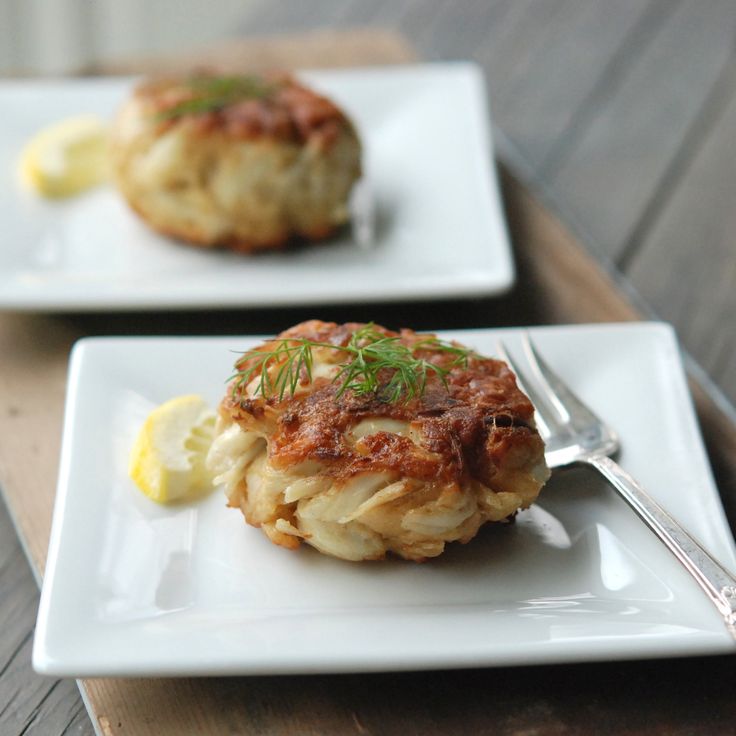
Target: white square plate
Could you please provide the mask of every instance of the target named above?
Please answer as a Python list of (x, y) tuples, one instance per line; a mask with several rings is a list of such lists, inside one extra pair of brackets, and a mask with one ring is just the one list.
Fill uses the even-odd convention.
[[(442, 557), (421, 565), (397, 560), (380, 563), (350, 563), (326, 557), (305, 546), (295, 552), (272, 545), (259, 530), (245, 525), (239, 510), (227, 509), (220, 491), (197, 503), (164, 508), (143, 497), (126, 475), (128, 452), (145, 415), (156, 405), (178, 394), (198, 392), (216, 404), (237, 352), (253, 345), (253, 338), (219, 338), (97, 338), (80, 341), (72, 356), (58, 493), (33, 655), (36, 670), (58, 676), (180, 675), (335, 672), (484, 666), (653, 657), (734, 651), (734, 644), (717, 612), (676, 560), (612, 491), (588, 471), (560, 472), (531, 509), (519, 514), (515, 524), (488, 527), (468, 545), (451, 545)], [(534, 338), (554, 366), (601, 415), (611, 420), (623, 439), (622, 463), (727, 566), (736, 568), (733, 542), (703, 451), (672, 330), (654, 323), (533, 329)], [(491, 355), (498, 335), (513, 346), (518, 332), (485, 330), (444, 333)]]
[(502, 292), (513, 284), (514, 270), (492, 162), (492, 144), (482, 70), (470, 63), (441, 63), (410, 66), (303, 72), (301, 78), (339, 103), (354, 120), (365, 145), (364, 167), (376, 210), (376, 238), (372, 248), (361, 248), (347, 231), (328, 243), (278, 253), (250, 256), (187, 247), (150, 231), (110, 185), (69, 200), (47, 201), (23, 189), (17, 174), (17, 158), (25, 142), (41, 127), (74, 114), (95, 113), (109, 120), (130, 91), (134, 80), (113, 78), (57, 81), (3, 81), (0, 87), (0, 221), (3, 225), (3, 246), (0, 250), (0, 308), (35, 310), (73, 310), (275, 306), (295, 304), (357, 302), (488, 295)]

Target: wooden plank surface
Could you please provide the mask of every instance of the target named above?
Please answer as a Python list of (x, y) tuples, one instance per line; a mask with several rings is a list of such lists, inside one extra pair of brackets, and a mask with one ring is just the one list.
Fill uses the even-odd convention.
[(647, 47), (630, 66), (625, 82), (606, 99), (601, 100), (587, 129), (581, 132), (567, 156), (550, 163), (541, 175), (554, 194), (556, 202), (573, 218), (587, 242), (615, 260), (626, 247), (630, 233), (636, 226), (667, 172), (668, 165), (679, 149), (707, 99), (710, 90), (730, 57), (736, 19), (732, 0), (707, 0), (698, 3), (688, 2), (679, 4), (660, 26)]
[[(727, 394), (736, 397), (736, 260), (733, 256), (736, 249), (736, 208), (733, 201), (736, 188), (736, 167), (731, 152), (736, 149), (736, 62), (730, 62), (726, 85), (730, 93), (730, 101), (719, 114), (688, 170), (688, 175), (675, 185), (671, 198), (652, 228), (646, 243), (632, 258), (628, 271), (633, 284), (647, 290), (648, 300), (662, 317), (679, 324), (681, 339), (709, 373), (720, 376), (720, 384)], [(677, 243), (688, 243), (690, 247), (673, 247)], [(677, 289), (671, 289), (673, 283), (679, 284)]]
[[(484, 68), (488, 77), (494, 121), (524, 154), (528, 163), (540, 177), (560, 151), (577, 142), (579, 131), (613, 88), (619, 75), (628, 67), (627, 52), (645, 41), (670, 10), (670, 4), (632, 0), (606, 4), (587, 0), (568, 0), (564, 2), (543, 3), (529, 2), (525, 13), (520, 13), (517, 3), (513, 5), (517, 15), (494, 29), (494, 33), (472, 51), (473, 56)], [(445, 56), (457, 55), (463, 47), (462, 40), (453, 36), (453, 47), (445, 49)], [(424, 54), (431, 47), (419, 46)], [(540, 13), (549, 15), (549, 19), (540, 19)]]
[(0, 735), (11, 736), (18, 734), (64, 733), (85, 736), (93, 732), (87, 712), (82, 703), (76, 683), (72, 680), (57, 680), (37, 676), (31, 670), (31, 653), (33, 629), (38, 603), (38, 588), (15, 532), (4, 501), (0, 498), (0, 620), (3, 624), (0, 639)]

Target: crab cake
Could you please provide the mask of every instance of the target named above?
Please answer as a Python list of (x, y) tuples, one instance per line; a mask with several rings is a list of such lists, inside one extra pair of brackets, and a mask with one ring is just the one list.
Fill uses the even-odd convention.
[(219, 76), (200, 75), (183, 78), (152, 80), (139, 85), (116, 117), (111, 136), (111, 155), (115, 182), (130, 205), (151, 227), (163, 233), (204, 247), (225, 246), (242, 252), (283, 247), (292, 237), (322, 240), (348, 220), (348, 197), (361, 172), (361, 146), (353, 124), (336, 105), (288, 77)]
[(310, 321), (297, 325), (242, 356), (236, 364), (236, 376), (220, 405), (215, 438), (206, 461), (226, 490), (229, 506), (240, 508), (248, 523), (261, 528), (273, 543), (294, 549), (304, 541), (324, 553), (347, 560), (382, 559), (388, 552), (417, 562), (441, 554), (448, 541), (469, 542), (485, 522), (502, 522), (533, 502), (548, 477), (543, 443), (535, 427), (533, 406), (517, 386), (515, 378), (504, 362), (480, 356), (462, 346), (408, 330), (396, 333), (372, 324), (338, 324)]

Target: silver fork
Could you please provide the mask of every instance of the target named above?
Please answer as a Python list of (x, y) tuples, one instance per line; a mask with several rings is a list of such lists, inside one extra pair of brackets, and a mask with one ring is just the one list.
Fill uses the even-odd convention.
[(528, 334), (524, 333), (522, 341), (529, 372), (525, 374), (511, 358), (503, 344), (499, 342), (499, 352), (514, 372), (520, 385), (535, 406), (538, 429), (546, 444), (545, 458), (552, 469), (575, 464), (585, 464), (599, 471), (686, 568), (723, 616), (725, 624), (732, 637), (736, 640), (736, 578), (719, 563), (664, 509), (647, 493), (641, 485), (611, 458), (621, 446), (614, 430), (594, 414), (550, 368), (535, 348)]

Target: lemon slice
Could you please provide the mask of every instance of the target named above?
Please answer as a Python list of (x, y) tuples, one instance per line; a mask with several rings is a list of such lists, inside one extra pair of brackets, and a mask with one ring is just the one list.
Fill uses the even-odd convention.
[(28, 142), (21, 152), (20, 169), (23, 180), (32, 188), (44, 196), (55, 198), (72, 196), (99, 184), (107, 178), (108, 165), (107, 158), (107, 130), (105, 125), (98, 117), (85, 115), (70, 118), (43, 129)]
[(205, 466), (205, 459), (214, 435), (215, 416), (203, 398), (196, 395), (183, 395), (170, 400), (153, 410), (146, 419), (139, 433), (132, 450), (129, 465), (129, 474), (144, 494), (156, 502), (164, 503), (197, 497), (212, 488), (212, 476)]

